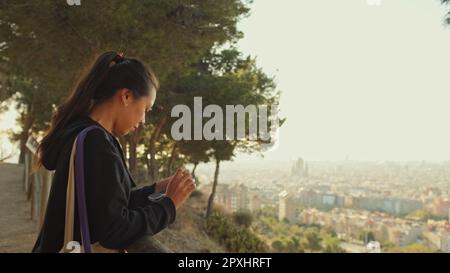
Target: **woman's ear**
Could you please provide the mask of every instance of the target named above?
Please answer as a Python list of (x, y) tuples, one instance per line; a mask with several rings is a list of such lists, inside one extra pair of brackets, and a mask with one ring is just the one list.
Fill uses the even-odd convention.
[(119, 90), (120, 99), (122, 103), (124, 106), (128, 106), (132, 101), (133, 99), (133, 95), (131, 91), (130, 90), (126, 88), (123, 88)]

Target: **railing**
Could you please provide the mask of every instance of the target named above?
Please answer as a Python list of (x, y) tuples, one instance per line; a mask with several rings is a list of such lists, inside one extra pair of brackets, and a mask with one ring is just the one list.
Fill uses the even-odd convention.
[(30, 203), (30, 219), (37, 222), (37, 229), (40, 230), (44, 220), (45, 214), (51, 183), (53, 176), (53, 172), (45, 169), (41, 169), (37, 171), (33, 171), (33, 167), (35, 163), (35, 157), (37, 142), (31, 136), (26, 143), (26, 147), (24, 167), (24, 190), (27, 196), (27, 199)]
[[(35, 158), (37, 143), (31, 136), (26, 143), (26, 147), (23, 182), (24, 182), (24, 191), (27, 195), (27, 199), (30, 203), (30, 219), (37, 222), (37, 230), (40, 230), (45, 218), (45, 214), (54, 171), (49, 171), (43, 168), (37, 171), (33, 171), (32, 168), (34, 165), (36, 158)], [(144, 236), (128, 247), (127, 251), (131, 253), (171, 253), (172, 251), (157, 240), (150, 236)]]

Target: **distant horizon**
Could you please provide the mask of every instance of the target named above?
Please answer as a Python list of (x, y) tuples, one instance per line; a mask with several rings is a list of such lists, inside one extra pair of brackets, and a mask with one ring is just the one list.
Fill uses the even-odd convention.
[[(324, 163), (328, 163), (332, 164), (334, 163), (338, 164), (347, 163), (360, 163), (383, 164), (388, 163), (399, 164), (423, 164), (421, 163), (430, 164), (450, 164), (450, 160), (413, 160), (370, 160), (346, 159), (341, 159), (343, 160), (335, 159), (309, 160), (309, 159), (301, 157), (307, 164)], [(291, 163), (296, 162), (297, 158), (291, 159), (262, 159), (258, 160), (250, 159), (239, 159), (231, 161), (225, 161), (221, 162), (221, 166), (232, 165), (236, 163), (243, 164), (251, 164), (260, 165), (273, 163), (277, 163), (281, 164), (286, 163)], [(209, 162), (207, 163), (202, 163), (199, 165), (208, 165), (213, 166), (216, 164), (213, 162)], [(292, 167), (291, 165), (287, 165), (288, 168)]]

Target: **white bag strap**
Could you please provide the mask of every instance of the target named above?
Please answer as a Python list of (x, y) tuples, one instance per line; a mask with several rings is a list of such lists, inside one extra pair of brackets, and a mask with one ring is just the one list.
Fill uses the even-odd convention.
[[(69, 163), (68, 181), (67, 185), (66, 196), (65, 221), (64, 236), (64, 244), (62, 252), (66, 253), (75, 251), (76, 252), (78, 251), (71, 248), (73, 247), (79, 247), (79, 252), (84, 252), (82, 247), (83, 243), (77, 246), (71, 246), (68, 250), (69, 243), (74, 240), (74, 230), (75, 208), (75, 166), (76, 144), (77, 138), (76, 138), (72, 147)], [(98, 243), (91, 244), (92, 252), (103, 253), (119, 253), (119, 250), (109, 249), (105, 248)], [(81, 236), (81, 240), (83, 240), (83, 236)]]
[(74, 235), (75, 197), (75, 181), (74, 166), (74, 162), (76, 151), (76, 139), (75, 139), (71, 152), (69, 163), (68, 181), (67, 185), (66, 198), (65, 221), (64, 240), (63, 252), (69, 252), (73, 250), (67, 249), (69, 242), (73, 241)]

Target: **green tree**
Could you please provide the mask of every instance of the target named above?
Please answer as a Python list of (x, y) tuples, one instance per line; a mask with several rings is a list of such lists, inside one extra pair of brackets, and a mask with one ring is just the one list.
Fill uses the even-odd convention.
[(241, 211), (243, 212), (237, 212), (233, 214), (233, 219), (236, 224), (243, 227), (248, 228), (250, 227), (253, 221), (253, 217), (251, 213), (252, 212), (245, 211)]
[(214, 239), (226, 247), (227, 250), (233, 252), (266, 252), (268, 248), (266, 244), (253, 233), (250, 229), (237, 227), (229, 216), (215, 210), (207, 220), (206, 229), (207, 233)]
[(382, 242), (381, 243), (381, 251), (384, 252), (390, 252), (396, 247), (395, 243), (394, 243), (391, 241), (384, 241)]
[(304, 249), (308, 249), (312, 251), (317, 251), (321, 250), (321, 239), (319, 235), (319, 234), (315, 228), (307, 228), (305, 232), (304, 233), (304, 237), (302, 243), (303, 243), (303, 247)]
[(340, 241), (338, 238), (330, 236), (324, 237), (322, 243), (323, 247), (323, 251), (327, 253), (341, 253), (345, 251), (339, 246), (340, 242)]
[[(233, 43), (243, 36), (237, 29), (236, 22), (248, 13), (247, 0), (203, 1), (172, 0), (162, 1), (151, 0), (147, 1), (113, 0), (106, 3), (99, 0), (84, 1), (81, 6), (71, 7), (63, 1), (58, 3), (52, 0), (34, 1), (16, 0), (18, 1), (1, 1), (0, 6), (0, 78), (15, 78), (33, 82), (34, 89), (17, 89), (13, 80), (13, 85), (3, 85), (0, 92), (2, 99), (20, 91), (27, 104), (21, 107), (24, 122), (31, 119), (35, 123), (43, 123), (35, 128), (47, 128), (49, 118), (35, 118), (35, 113), (44, 113), (48, 116), (67, 94), (85, 63), (100, 52), (111, 49), (124, 50), (127, 56), (136, 56), (151, 64), (160, 78), (161, 86), (158, 102), (164, 106), (162, 114), (150, 120), (152, 125), (143, 130), (153, 130), (146, 142), (148, 148), (142, 157), (149, 155), (150, 175), (155, 179), (157, 169), (155, 155), (158, 140), (174, 95), (171, 90), (178, 77), (189, 73), (191, 65), (214, 47), (227, 43)], [(141, 136), (146, 135), (140, 128), (136, 137), (121, 140), (125, 147), (130, 147), (130, 169), (135, 169), (137, 146), (142, 143)], [(34, 97), (37, 93), (43, 100), (43, 105), (27, 97)], [(26, 124), (22, 124), (26, 133)]]
[(418, 210), (408, 214), (405, 218), (407, 219), (423, 221), (427, 221), (428, 219), (432, 219), (433, 217), (433, 215), (429, 212), (425, 210)]
[(273, 250), (277, 252), (281, 252), (284, 251), (285, 247), (285, 246), (282, 241), (278, 240), (276, 240), (272, 242), (271, 246)]
[[(226, 112), (226, 105), (253, 105), (257, 106), (262, 105), (273, 105), (277, 103), (279, 98), (279, 92), (277, 92), (273, 79), (264, 74), (257, 66), (255, 60), (249, 57), (244, 57), (235, 48), (231, 48), (217, 52), (213, 51), (207, 54), (200, 62), (195, 65), (195, 71), (189, 75), (180, 79), (177, 86), (173, 90), (179, 94), (179, 100), (186, 101), (190, 98), (191, 102), (186, 105), (193, 110), (193, 97), (201, 97), (203, 104), (208, 105), (213, 104), (219, 106), (224, 115)], [(237, 152), (242, 152), (253, 153), (261, 151), (264, 143), (260, 140), (238, 139), (233, 138), (224, 140), (213, 140), (206, 142), (202, 149), (209, 157), (216, 164), (212, 189), (208, 202), (206, 214), (207, 217), (211, 214), (220, 170), (220, 163), (224, 161), (232, 160)], [(223, 124), (219, 124), (220, 128), (214, 125), (214, 129), (219, 132), (222, 136), (225, 134), (226, 123), (225, 119)], [(249, 126), (250, 118), (247, 114), (245, 118), (246, 132), (247, 136), (249, 132)], [(234, 130), (236, 135), (237, 121), (237, 117), (234, 115)], [(168, 124), (171, 124), (177, 120), (170, 119)], [(209, 120), (208, 118), (203, 118), (203, 124)]]
[(424, 245), (420, 244), (412, 244), (407, 246), (401, 247), (397, 247), (390, 250), (390, 252), (397, 253), (430, 253), (437, 252)]
[[(450, 16), (449, 18), (450, 12), (446, 15), (448, 15), (446, 19), (446, 23), (449, 24), (450, 24)], [(450, 0), (440, 0), (440, 2), (444, 4), (448, 4), (450, 1)]]
[(374, 241), (375, 239), (375, 234), (374, 236), (373, 232), (364, 230), (365, 231), (361, 231), (359, 236), (358, 238), (366, 244), (371, 241)]

